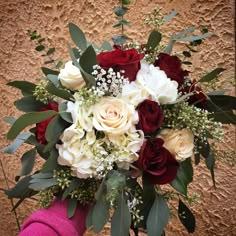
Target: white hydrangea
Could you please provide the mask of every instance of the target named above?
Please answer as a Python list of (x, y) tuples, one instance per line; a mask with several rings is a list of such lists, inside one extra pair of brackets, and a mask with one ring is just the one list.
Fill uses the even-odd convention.
[(175, 102), (178, 96), (178, 83), (175, 81), (170, 80), (166, 75), (164, 71), (160, 70), (159, 67), (155, 67), (151, 65), (145, 63), (141, 63), (141, 68), (137, 74), (136, 78), (136, 82), (142, 86), (151, 96), (152, 99), (160, 104), (170, 104)]

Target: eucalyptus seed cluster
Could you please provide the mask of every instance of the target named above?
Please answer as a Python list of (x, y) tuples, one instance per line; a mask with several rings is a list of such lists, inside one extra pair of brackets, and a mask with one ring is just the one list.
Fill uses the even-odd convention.
[(53, 200), (54, 196), (54, 194), (58, 192), (58, 186), (53, 186), (45, 190), (39, 192), (40, 200), (39, 198), (39, 203), (40, 207), (44, 208), (48, 208), (51, 204)]
[(33, 95), (37, 98), (35, 99), (45, 104), (48, 104), (48, 100), (53, 100), (57, 97), (49, 93), (46, 89), (46, 88), (48, 81), (47, 81), (43, 79), (38, 83), (40, 84), (36, 85)]
[(85, 88), (81, 88), (78, 92), (77, 91), (74, 95), (75, 100), (79, 102), (81, 104), (79, 105), (84, 105), (88, 107), (96, 103), (101, 95), (97, 93), (92, 89), (90, 89), (86, 87), (83, 87)]
[(187, 128), (191, 130), (193, 132), (194, 136), (198, 138), (203, 141), (206, 139), (206, 133), (210, 133), (212, 137), (211, 136), (212, 139), (217, 141), (221, 141), (223, 136), (222, 124), (218, 122), (215, 122), (213, 118), (209, 118), (210, 113), (206, 111), (189, 104), (186, 102), (182, 102), (175, 104), (172, 106), (167, 106), (163, 107), (165, 119), (164, 122), (164, 126), (165, 126), (172, 129), (180, 129)]
[(56, 179), (61, 190), (65, 190), (63, 189), (68, 188), (71, 182), (71, 173), (70, 169), (65, 169), (67, 170), (62, 170), (58, 171), (54, 170), (53, 177)]
[(96, 179), (90, 178), (83, 180), (78, 188), (74, 190), (70, 193), (70, 197), (76, 199), (82, 204), (90, 204), (94, 201), (95, 197), (95, 194), (98, 189), (101, 182), (101, 181)]
[(150, 26), (155, 26), (153, 27), (157, 28), (165, 23), (164, 18), (164, 17), (161, 12), (161, 9), (156, 8), (155, 7), (152, 11), (147, 14), (147, 18), (145, 19), (145, 23)]

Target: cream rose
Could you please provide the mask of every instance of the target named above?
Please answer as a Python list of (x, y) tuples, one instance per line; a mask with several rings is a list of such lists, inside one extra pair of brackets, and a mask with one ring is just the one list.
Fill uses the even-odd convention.
[(138, 118), (137, 113), (135, 110), (133, 106), (129, 106), (121, 99), (116, 98), (112, 97), (103, 97), (105, 98), (101, 98), (101, 99), (98, 103), (91, 107), (93, 114), (93, 124), (96, 129), (100, 131), (102, 131), (106, 133), (117, 134), (122, 134), (126, 132), (132, 125), (138, 122)]
[(61, 69), (59, 74), (58, 77), (62, 85), (69, 89), (74, 91), (78, 90), (84, 86), (85, 86), (85, 83), (80, 71), (79, 68), (78, 68), (72, 64), (72, 61), (68, 61), (65, 65), (64, 69)]
[(175, 130), (167, 129), (163, 129), (158, 136), (164, 140), (164, 147), (168, 150), (169, 150), (171, 154), (175, 156), (176, 160), (180, 162), (184, 161), (185, 159), (189, 157), (193, 154), (194, 142), (194, 138), (193, 134), (189, 129)]

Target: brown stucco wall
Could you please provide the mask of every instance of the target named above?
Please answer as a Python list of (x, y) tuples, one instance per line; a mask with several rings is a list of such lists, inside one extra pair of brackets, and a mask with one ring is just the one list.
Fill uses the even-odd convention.
[[(48, 44), (57, 48), (57, 52), (65, 59), (69, 58), (66, 47), (66, 43), (69, 39), (67, 28), (68, 22), (74, 22), (82, 28), (90, 39), (98, 43), (110, 38), (117, 31), (111, 27), (114, 20), (112, 9), (119, 1), (111, 0), (106, 1), (84, 0), (27, 0), (0, 0), (0, 89), (1, 93), (0, 100), (1, 104), (0, 113), (1, 118), (8, 116), (15, 116), (19, 113), (12, 106), (13, 101), (20, 95), (16, 90), (10, 89), (5, 84), (10, 81), (21, 80), (35, 81), (41, 76), (40, 67), (43, 61), (26, 35), (26, 29), (35, 29), (48, 39)], [(178, 10), (179, 14), (172, 23), (162, 28), (167, 36), (184, 28), (194, 25), (207, 26), (211, 32), (217, 34), (204, 43), (201, 47), (201, 53), (194, 55), (193, 60), (195, 67), (192, 76), (197, 79), (205, 70), (209, 71), (216, 67), (223, 67), (227, 69), (222, 78), (221, 86), (225, 85), (227, 80), (234, 75), (234, 0), (174, 0), (170, 1), (164, 0), (137, 0), (129, 7), (133, 9), (127, 16), (128, 20), (132, 22), (132, 28), (128, 30), (128, 36), (137, 41), (143, 38), (145, 43), (148, 32), (144, 25), (144, 14), (151, 10), (155, 6), (163, 8), (163, 13), (167, 13), (174, 9)], [(220, 159), (216, 165), (216, 189), (213, 188), (209, 173), (205, 169), (205, 165), (201, 164), (195, 168), (195, 175), (192, 189), (201, 195), (200, 203), (192, 206), (197, 220), (197, 229), (193, 236), (231, 236), (236, 235), (236, 202), (235, 198), (236, 188), (236, 169)], [(0, 190), (0, 235), (9, 236), (17, 235), (16, 221), (12, 212), (10, 202)], [(4, 167), (10, 187), (14, 185), (14, 178), (20, 167), (20, 158), (23, 151), (18, 151), (16, 155), (8, 155), (1, 153), (0, 158)], [(35, 200), (27, 200), (17, 210), (20, 223), (36, 208)], [(174, 217), (168, 227), (167, 236), (189, 235)], [(226, 129), (226, 135), (224, 147), (235, 150), (235, 130), (232, 126)], [(8, 143), (5, 136), (9, 126), (0, 120), (0, 141), (1, 147)], [(0, 168), (0, 188), (7, 188), (2, 170)], [(108, 235), (104, 231), (99, 235)], [(231, 89), (232, 95), (235, 90)]]

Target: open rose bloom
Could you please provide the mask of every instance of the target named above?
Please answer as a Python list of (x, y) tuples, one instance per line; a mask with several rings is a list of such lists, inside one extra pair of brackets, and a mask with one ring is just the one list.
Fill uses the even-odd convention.
[[(224, 95), (205, 94), (195, 80), (191, 80), (189, 71), (179, 57), (172, 55), (169, 47), (160, 53), (161, 33), (153, 30), (146, 44), (135, 45), (122, 42), (117, 44), (118, 36), (113, 47), (107, 41), (99, 49), (87, 42), (82, 30), (70, 22), (70, 32), (76, 48), (68, 46), (71, 57), (58, 71), (44, 68), (43, 71), (46, 76), (46, 82), (36, 85), (27, 82), (10, 84), (21, 89), (25, 97), (15, 103), (25, 114), (14, 122), (8, 134), (9, 139), (17, 139), (16, 145), (23, 142), (35, 146), (31, 150), (25, 153), (22, 159), (23, 168), (18, 177), (26, 175), (25, 180), (19, 182), (20, 187), (9, 191), (9, 196), (21, 196), (17, 189), (25, 189), (28, 196), (40, 192), (47, 204), (54, 195), (63, 199), (68, 198), (70, 217), (78, 202), (92, 205), (87, 221), (88, 227), (92, 226), (97, 234), (109, 219), (109, 210), (113, 209), (114, 213), (111, 222), (112, 236), (127, 236), (130, 226), (136, 233), (139, 227), (146, 228), (149, 236), (162, 235), (169, 218), (169, 209), (166, 201), (175, 195), (179, 200), (179, 215), (186, 211), (188, 216), (192, 214), (181, 199), (188, 199), (187, 186), (193, 179), (193, 157), (197, 165), (203, 156), (214, 180), (214, 156), (209, 144), (221, 140), (222, 133), (220, 120), (222, 116), (213, 114), (227, 111), (228, 116), (224, 118), (224, 123), (234, 121), (235, 98)], [(46, 161), (41, 169), (30, 175), (37, 152)], [(223, 70), (219, 69), (202, 78), (203, 82), (210, 81)], [(186, 226), (189, 232), (193, 232), (195, 221), (188, 224), (181, 217), (181, 222)], [(25, 127), (35, 125), (28, 134), (19, 134)], [(183, 31), (172, 38), (171, 45), (185, 34)], [(165, 184), (171, 185), (170, 193), (161, 188)], [(205, 35), (195, 36), (194, 39), (203, 39)]]

